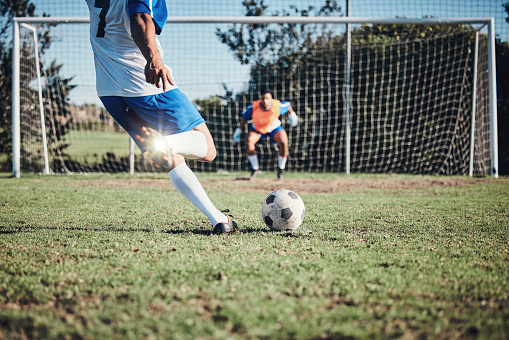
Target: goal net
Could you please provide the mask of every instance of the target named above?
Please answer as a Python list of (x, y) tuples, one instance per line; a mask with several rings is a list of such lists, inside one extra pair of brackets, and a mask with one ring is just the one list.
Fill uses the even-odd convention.
[[(397, 173), (462, 175), (472, 173), (489, 175), (493, 164), (491, 143), (489, 41), (485, 23), (460, 22), (444, 24), (437, 20), (383, 23), (351, 23), (348, 32), (344, 23), (294, 21), (290, 18), (279, 17), (277, 22), (249, 22), (249, 16), (230, 22), (213, 19), (209, 22), (186, 22), (185, 18), (170, 22), (159, 39), (165, 51), (164, 62), (173, 68), (177, 84), (194, 103), (205, 119), (215, 141), (219, 156), (210, 164), (189, 160), (189, 165), (196, 171), (229, 171), (250, 170), (243, 143), (232, 144), (231, 138), (245, 108), (257, 99), (260, 87), (272, 88), (276, 99), (290, 102), (300, 119), (298, 127), (287, 126), (285, 116), (280, 117), (288, 134), (290, 154), (287, 164), (288, 171)], [(35, 55), (38, 50), (31, 31), (20, 26), (20, 166), (23, 171), (45, 172), (43, 133), (45, 129), (48, 172), (151, 172), (155, 170), (103, 108), (95, 92), (95, 73), (86, 20), (58, 24), (50, 29), (56, 41), (40, 58), (40, 76), (37, 75)], [(277, 148), (267, 140), (257, 146), (261, 169), (275, 170), (277, 163)], [(30, 24), (41, 28), (41, 22)], [(38, 79), (42, 85), (38, 91)]]

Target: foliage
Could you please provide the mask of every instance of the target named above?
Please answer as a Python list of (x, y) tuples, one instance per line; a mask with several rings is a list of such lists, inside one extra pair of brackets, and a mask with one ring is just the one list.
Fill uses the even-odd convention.
[(503, 42), (497, 39), (496, 44), (496, 56), (497, 78), (497, 97), (498, 119), (498, 138), (499, 164), (500, 174), (505, 175), (509, 174), (509, 77), (507, 76), (509, 73), (509, 41)]
[[(499, 164), (500, 174), (505, 175), (509, 174), (509, 77), (507, 76), (509, 73), (509, 41), (501, 42), (498, 38), (496, 42), (497, 82), (497, 95), (498, 117), (498, 138)], [(503, 5), (508, 16), (506, 20), (509, 25), (509, 2)]]
[(371, 25), (365, 24), (359, 29), (355, 29), (352, 33), (353, 38), (351, 43), (354, 45), (375, 44), (386, 45), (403, 41), (410, 40), (416, 42), (422, 42), (438, 36), (450, 36), (462, 32), (469, 35), (470, 39), (475, 39), (475, 30), (471, 27), (460, 24), (442, 25), (430, 24), (426, 25), (410, 24), (397, 24), (385, 25), (375, 24)]
[(62, 138), (68, 133), (71, 127), (72, 121), (69, 99), (69, 92), (76, 86), (70, 84), (72, 78), (65, 78), (61, 77), (60, 72), (63, 65), (57, 65), (54, 60), (48, 67), (46, 71), (46, 76), (45, 101), (44, 105), (45, 109), (45, 114), (47, 118), (46, 124), (50, 129), (52, 140), (49, 142), (50, 148), (49, 152), (54, 155), (64, 155), (64, 150), (70, 145), (65, 143), (61, 143)]
[[(226, 31), (222, 31), (217, 28), (216, 34), (219, 38), (221, 42), (227, 45), (242, 64), (261, 65), (275, 63), (283, 55), (289, 55), (298, 51), (310, 43), (311, 39), (321, 33), (325, 35), (330, 32), (320, 31), (317, 25), (283, 24), (274, 29), (268, 29), (269, 25), (265, 24), (250, 24), (248, 25), (235, 25)], [(290, 6), (291, 12), (284, 11), (281, 14), (273, 12), (272, 16), (326, 16), (339, 15), (341, 10), (336, 1), (328, 1), (320, 8), (316, 9), (310, 5), (307, 9), (299, 9), (295, 6)], [(259, 16), (266, 15), (267, 6), (265, 5), (263, 0), (244, 1), (245, 16)]]
[(210, 96), (210, 97), (203, 99), (198, 99), (194, 100), (194, 104), (197, 108), (200, 113), (205, 116), (210, 113), (210, 108), (224, 106), (225, 102), (220, 96)]
[(21, 16), (34, 16), (35, 6), (28, 0), (0, 0), (0, 13), (2, 16), (0, 23), (0, 114), (0, 155), (5, 154), (10, 155), (12, 148), (11, 132), (12, 134), (11, 99), (12, 80), (11, 79), (12, 67), (11, 26), (12, 17)]
[[(0, 165), (3, 168), (10, 168), (12, 145), (12, 115), (11, 108), (12, 98), (11, 94), (12, 84), (12, 17), (33, 17), (35, 13), (35, 5), (29, 0), (0, 0), (0, 12), (2, 16), (0, 30), (0, 140), (0, 155), (7, 155), (7, 164)], [(46, 67), (41, 62), (41, 73), (46, 82), (43, 86), (43, 92), (47, 130), (53, 132), (50, 139), (50, 152), (61, 154), (66, 145), (58, 143), (62, 137), (68, 131), (70, 116), (68, 95), (73, 86), (69, 84), (72, 78), (63, 78), (60, 74), (61, 66), (53, 62)], [(31, 70), (29, 74), (24, 74), (20, 80), (20, 87), (31, 100), (27, 102), (38, 103), (37, 93), (30, 85), (36, 78), (35, 70)], [(41, 57), (50, 46), (52, 41), (49, 25), (40, 25), (38, 29), (39, 53)], [(20, 56), (35, 64), (34, 47), (28, 44), (21, 44)], [(37, 127), (35, 123), (22, 127), (21, 136), (21, 143)], [(33, 151), (25, 151), (29, 154)]]

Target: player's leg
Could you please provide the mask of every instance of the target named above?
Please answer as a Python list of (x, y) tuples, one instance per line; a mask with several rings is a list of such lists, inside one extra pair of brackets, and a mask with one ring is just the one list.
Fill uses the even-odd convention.
[(174, 155), (173, 150), (167, 142), (162, 134), (147, 124), (140, 127), (139, 132), (135, 137), (138, 142), (142, 144), (147, 151), (146, 153), (148, 156), (150, 163), (157, 169), (161, 171), (169, 171), (174, 168)]
[[(213, 139), (208, 128), (204, 122), (200, 124), (192, 130), (164, 136), (150, 128), (144, 128), (141, 136), (137, 136), (137, 140), (143, 139), (141, 140), (147, 139), (154, 135), (159, 139), (164, 138), (168, 147), (166, 154), (161, 155), (164, 157), (170, 151), (173, 155), (177, 154), (189, 159), (194, 159), (205, 162), (209, 162), (214, 160), (217, 153)], [(173, 166), (166, 165), (163, 161), (163, 166), (161, 170), (171, 170)], [(154, 162), (154, 155), (151, 155), (151, 159), (157, 168), (161, 167), (160, 165)]]
[[(170, 152), (179, 154), (187, 158), (209, 161), (214, 160), (216, 152), (214, 144), (204, 120), (189, 99), (178, 88), (157, 95), (132, 98), (124, 98), (132, 110), (148, 124), (142, 128), (142, 134), (137, 138), (151, 154), (151, 160), (155, 162), (156, 168), (166, 171), (172, 170), (171, 162), (164, 162)], [(157, 163), (162, 159), (154, 156), (162, 151), (150, 149), (151, 144), (156, 144), (151, 139), (156, 140), (159, 145), (163, 144), (162, 163)]]
[(154, 127), (150, 122), (151, 115), (140, 115), (139, 113), (143, 111), (143, 101), (137, 103), (135, 98), (126, 98), (115, 96), (105, 96), (100, 98), (110, 115), (114, 118), (117, 123), (125, 129), (132, 138), (143, 153), (150, 153), (149, 159), (159, 170), (169, 170), (173, 168), (171, 155), (172, 153), (171, 148), (162, 140), (162, 136)]
[[(179, 136), (173, 146), (183, 153), (195, 154), (197, 159), (212, 160), (215, 156), (215, 146), (202, 118), (196, 110), (191, 111), (185, 116), (191, 119), (194, 125), (189, 131), (182, 131), (182, 125), (187, 123), (181, 121), (179, 126), (175, 118), (170, 116), (175, 110), (164, 109), (167, 98), (162, 98), (160, 103), (146, 102), (146, 96), (139, 100), (135, 98), (103, 97), (101, 99), (112, 116), (131, 135), (142, 152), (148, 152), (147, 144), (145, 139), (147, 128), (155, 130), (159, 127), (154, 122), (161, 123), (166, 129), (158, 129), (164, 131), (172, 131), (185, 133), (185, 137)], [(214, 232), (221, 233), (232, 231), (236, 226), (235, 222), (216, 208), (212, 203), (194, 174), (187, 165), (183, 156), (171, 151), (172, 163), (168, 175), (176, 189), (207, 216), (214, 227)], [(180, 108), (189, 109), (189, 104), (194, 108), (191, 103), (184, 103)], [(171, 95), (172, 100), (182, 101), (182, 96), (177, 93), (177, 100)], [(157, 109), (157, 106), (163, 106), (163, 109)], [(141, 135), (143, 142), (137, 137)], [(189, 144), (187, 149), (184, 144)], [(183, 112), (179, 112), (181, 117)]]
[[(213, 139), (208, 128), (203, 119), (189, 100), (179, 91), (169, 98), (171, 98), (171, 110), (168, 114), (177, 117), (177, 128), (181, 131), (164, 137), (173, 150), (174, 168), (168, 172), (168, 176), (175, 188), (185, 197), (206, 215), (213, 227), (213, 231), (220, 234), (233, 231), (237, 226), (235, 222), (222, 212), (217, 209), (211, 201), (195, 174), (185, 163), (184, 156), (203, 161), (212, 161), (216, 156), (216, 150)], [(170, 125), (169, 121), (166, 125)], [(188, 129), (192, 126), (192, 130)]]
[(260, 133), (250, 129), (246, 137), (246, 147), (247, 157), (250, 163), (252, 168), (251, 179), (256, 178), (261, 172), (259, 165), (258, 157), (256, 151), (256, 143), (260, 140), (261, 136)]
[(278, 179), (284, 179), (284, 171), (286, 164), (287, 158), (289, 153), (288, 142), (288, 138), (287, 134), (285, 130), (281, 128), (280, 130), (275, 133), (272, 137), (273, 141), (277, 143), (279, 148), (278, 159)]
[(216, 150), (214, 142), (209, 130), (204, 122), (190, 131), (164, 137), (171, 146), (173, 150), (173, 159), (175, 167), (168, 173), (169, 178), (176, 189), (198, 208), (208, 217), (216, 232), (221, 232), (221, 228), (226, 228), (233, 227), (234, 222), (227, 216), (216, 208), (210, 200), (193, 171), (189, 168), (185, 162), (185, 158), (189, 158), (207, 162), (214, 160), (216, 156)]
[(171, 147), (174, 153), (179, 154), (188, 159), (194, 159), (205, 162), (209, 162), (214, 160), (217, 153), (213, 139), (207, 126), (204, 122), (200, 124), (192, 130), (163, 137)]
[(236, 223), (223, 213), (216, 208), (209, 198), (195, 174), (187, 165), (183, 156), (174, 153), (174, 162), (175, 166), (172, 170), (168, 172), (168, 176), (175, 188), (201, 211), (206, 215), (214, 228), (214, 233), (224, 233), (232, 231), (237, 227)]

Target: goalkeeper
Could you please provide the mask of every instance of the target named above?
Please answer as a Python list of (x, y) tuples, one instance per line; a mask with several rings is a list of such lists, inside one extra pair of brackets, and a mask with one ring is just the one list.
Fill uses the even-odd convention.
[(279, 148), (277, 177), (281, 180), (284, 178), (284, 171), (289, 152), (288, 147), (288, 137), (279, 119), (280, 115), (288, 113), (288, 123), (293, 127), (298, 126), (298, 117), (289, 102), (273, 99), (273, 93), (269, 88), (263, 88), (260, 93), (260, 99), (249, 105), (243, 113), (241, 120), (233, 135), (232, 142), (235, 144), (239, 142), (241, 134), (248, 121), (252, 121), (245, 139), (247, 153), (247, 157), (251, 165), (252, 169), (251, 179), (256, 178), (261, 172), (255, 146), (259, 142), (268, 137), (272, 143), (277, 143)]
[(214, 233), (221, 234), (233, 231), (237, 225), (231, 218), (215, 208), (195, 175), (185, 162), (185, 157), (207, 162), (212, 161), (216, 156), (216, 147), (204, 120), (189, 100), (178, 88), (173, 79), (171, 69), (162, 63), (162, 49), (155, 35), (161, 33), (167, 19), (167, 9), (165, 0), (86, 0), (90, 13), (90, 39), (94, 55), (97, 93), (105, 107), (111, 115), (134, 139), (141, 151), (149, 155), (151, 163), (158, 169), (165, 171), (176, 189), (207, 216), (212, 225)]

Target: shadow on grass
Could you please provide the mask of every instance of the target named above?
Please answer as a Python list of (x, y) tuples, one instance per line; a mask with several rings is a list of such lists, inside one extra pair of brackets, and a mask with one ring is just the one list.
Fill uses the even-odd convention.
[[(25, 233), (44, 230), (67, 231), (80, 231), (103, 232), (117, 232), (115, 233), (132, 232), (157, 233), (163, 233), (175, 235), (189, 234), (202, 235), (213, 235), (212, 230), (198, 229), (161, 229), (139, 228), (126, 228), (104, 227), (79, 227), (75, 226), (69, 227), (36, 227), (32, 226), (14, 227), (8, 227), (0, 226), (0, 235), (4, 234)], [(272, 231), (260, 228), (248, 228), (246, 229), (240, 229), (228, 235), (255, 233), (271, 233)]]
[(75, 227), (77, 226), (69, 227), (6, 227), (0, 226), (0, 235), (7, 234), (22, 233), (26, 233), (45, 230), (64, 231), (80, 231), (101, 232), (130, 233), (128, 232), (156, 233), (180, 235), (190, 234), (208, 236), (230, 236), (246, 234), (252, 234), (256, 233), (261, 234), (276, 234), (281, 237), (298, 238), (310, 238), (310, 234), (295, 233), (290, 231), (283, 232), (285, 231), (278, 232), (263, 228), (252, 228), (240, 229), (229, 234), (219, 235), (213, 235), (212, 230), (198, 229), (181, 229), (177, 230), (171, 229), (128, 228), (122, 228), (118, 229), (113, 227)]
[(9, 234), (11, 234), (16, 233), (21, 231), (18, 230), (8, 230), (0, 229), (0, 235)]

